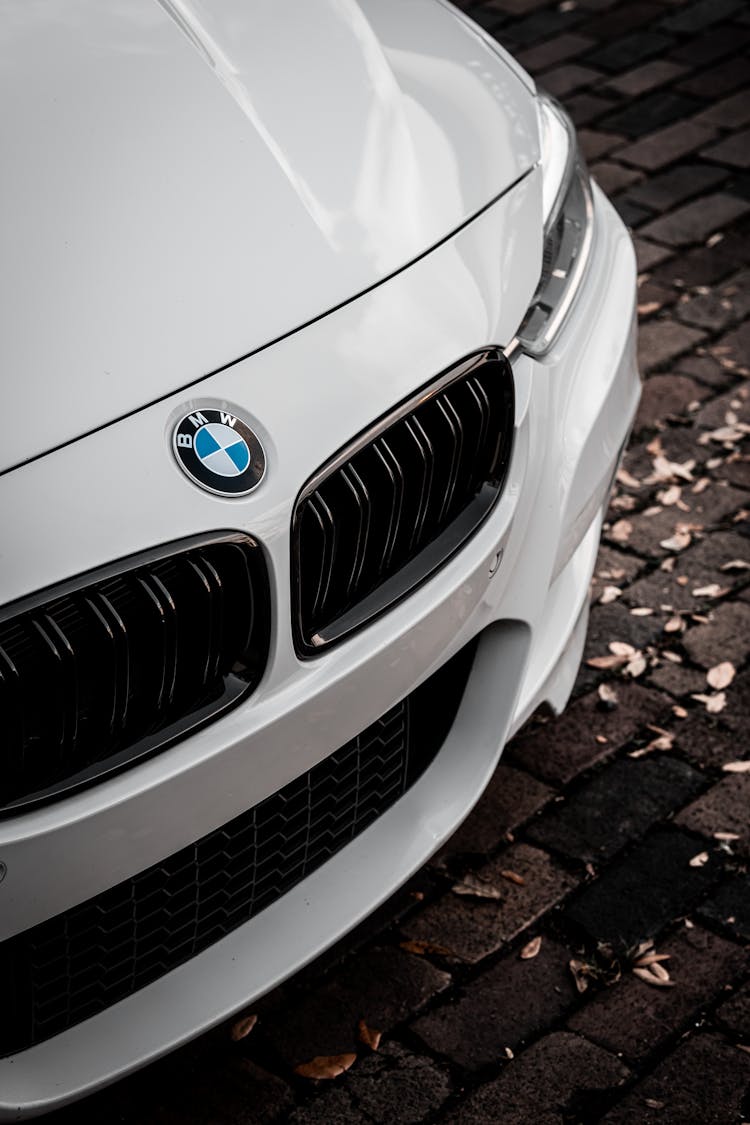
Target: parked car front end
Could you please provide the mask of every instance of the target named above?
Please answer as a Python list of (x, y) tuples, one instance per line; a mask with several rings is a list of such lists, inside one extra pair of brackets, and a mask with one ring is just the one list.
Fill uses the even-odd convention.
[(40, 80), (8, 127), (4, 290), (6, 403), (0, 497), (0, 679), (6, 763), (0, 843), (0, 1120), (38, 1115), (101, 1087), (222, 1021), (315, 957), (381, 903), (443, 843), (478, 800), (508, 739), (541, 704), (562, 710), (574, 683), (587, 625), (588, 590), (609, 490), (640, 396), (634, 344), (635, 260), (629, 233), (585, 169), (568, 117), (477, 27), (441, 0), (292, 3), (282, 26), (273, 4), (216, 3), (209, 22), (189, 4), (140, 0), (121, 12), (84, 1), (62, 15), (56, 5), (14, 6), (1, 81), (17, 92), (33, 54)]

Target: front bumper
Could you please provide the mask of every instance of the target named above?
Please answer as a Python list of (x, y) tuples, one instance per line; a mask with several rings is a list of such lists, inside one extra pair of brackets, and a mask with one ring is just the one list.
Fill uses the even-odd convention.
[[(520, 354), (514, 358), (517, 404), (515, 451), (503, 498), (472, 540), (409, 599), (321, 659), (301, 664), (294, 655), (289, 626), (289, 512), (300, 483), (362, 424), (465, 353), (509, 339), (533, 287), (533, 276), (506, 278), (492, 251), (529, 230), (535, 187), (509, 194), (449, 242), (376, 290), (274, 347), (200, 385), (201, 393), (251, 413), (268, 452), (271, 487), (240, 504), (192, 494), (177, 469), (160, 461), (169, 428), (186, 400), (168, 400), (12, 474), (16, 507), (19, 487), (35, 500), (23, 506), (17, 537), (34, 566), (11, 565), (16, 597), (60, 578), (61, 559), (40, 549), (59, 528), (63, 566), (74, 572), (103, 561), (102, 552), (123, 553), (198, 530), (241, 524), (266, 547), (277, 612), (269, 669), (255, 696), (226, 717), (155, 758), (68, 800), (0, 823), (0, 858), (8, 868), (0, 890), (0, 940), (22, 931), (149, 866), (274, 792), (374, 721), (478, 633), (483, 634), (462, 705), (444, 746), (425, 774), (393, 808), (336, 856), (263, 913), (184, 965), (91, 1019), (0, 1064), (0, 1120), (10, 1120), (49, 1110), (112, 1081), (222, 1020), (309, 961), (359, 921), (425, 861), (467, 814), (491, 776), (505, 741), (542, 701), (561, 709), (573, 684), (585, 632), (587, 593), (607, 491), (640, 394), (634, 347), (635, 262), (630, 239), (610, 206), (596, 191), (596, 246), (579, 299), (552, 352), (540, 363)], [(135, 487), (107, 464), (135, 441), (143, 451)], [(81, 520), (81, 496), (92, 494), (98, 521)], [(296, 398), (305, 417), (292, 429), (285, 417)], [(0, 481), (0, 511), (11, 500)], [(143, 489), (149, 489), (150, 503), (133, 501)], [(280, 410), (279, 379), (289, 387)]]

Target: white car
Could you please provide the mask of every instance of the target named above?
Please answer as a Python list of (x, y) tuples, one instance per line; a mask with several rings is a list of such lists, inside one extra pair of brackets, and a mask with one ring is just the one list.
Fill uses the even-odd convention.
[(563, 708), (577, 672), (587, 621), (587, 593), (609, 489), (640, 395), (634, 347), (635, 259), (628, 232), (584, 168), (568, 118), (491, 38), (443, 0), (127, 0), (10, 0), (2, 6), (2, 381), (0, 604), (0, 1119), (35, 1116), (99, 1088), (225, 1019), (319, 954), (396, 889), (453, 831), (482, 793), (507, 740), (539, 705)]

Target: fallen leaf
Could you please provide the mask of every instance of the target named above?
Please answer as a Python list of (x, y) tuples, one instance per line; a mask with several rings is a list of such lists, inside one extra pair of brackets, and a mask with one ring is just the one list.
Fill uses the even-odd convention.
[(334, 1079), (349, 1069), (356, 1060), (356, 1052), (329, 1056), (317, 1056), (305, 1063), (300, 1064), (294, 1068), (294, 1072), (302, 1077), (315, 1080), (325, 1080)]
[(509, 869), (502, 869), (500, 872), (501, 877), (517, 885), (521, 886), (525, 886), (525, 880), (523, 876)]
[(586, 660), (587, 666), (602, 670), (607, 670), (621, 666), (629, 658), (611, 654), (608, 655), (593, 657)]
[(646, 983), (655, 987), (673, 987), (675, 982), (669, 979), (665, 980), (652, 972), (647, 968), (642, 968), (634, 967), (632, 970), (633, 974)]
[(688, 713), (687, 709), (680, 705), (672, 705), (672, 712), (677, 718), (682, 719), (687, 719)]
[(620, 467), (617, 471), (616, 477), (617, 481), (627, 487), (636, 488), (640, 488), (640, 481), (636, 478), (624, 468)]
[(653, 1098), (645, 1098), (644, 1103), (647, 1107), (658, 1110), (662, 1109), (666, 1106), (666, 1102)]
[(696, 463), (695, 459), (691, 459), (683, 463), (679, 463), (671, 461), (661, 453), (653, 458), (653, 471), (648, 477), (644, 478), (644, 484), (670, 483), (677, 479), (692, 482), (693, 478), (692, 471)]
[(359, 1040), (373, 1051), (377, 1051), (381, 1042), (382, 1032), (378, 1030), (370, 1028), (364, 1019), (360, 1019), (358, 1025), (358, 1036)]
[(464, 879), (455, 883), (452, 888), (453, 893), (460, 895), (465, 895), (488, 899), (498, 899), (502, 897), (502, 891), (491, 883), (476, 876), (471, 874), (467, 874)]
[(735, 571), (750, 570), (750, 563), (742, 559), (733, 559), (721, 565), (719, 569), (724, 572)]
[(622, 589), (612, 585), (605, 586), (599, 599), (601, 604), (610, 604), (622, 595)]
[(571, 959), (568, 964), (569, 969), (573, 975), (576, 988), (579, 993), (583, 993), (588, 989), (589, 983), (586, 974), (588, 970), (588, 966), (584, 963), (575, 959)]
[(639, 958), (635, 963), (636, 966), (641, 967), (646, 967), (655, 963), (670, 959), (671, 954), (659, 953), (652, 951)]
[(682, 658), (679, 654), (674, 652), (670, 650), (663, 650), (661, 656), (670, 662), (677, 664), (683, 663)]
[(709, 855), (707, 851), (703, 851), (692, 857), (689, 862), (689, 866), (696, 868), (704, 866), (709, 861)]
[(733, 664), (727, 660), (709, 669), (706, 678), (710, 687), (717, 691), (719, 691), (729, 686), (735, 678), (736, 670)]
[(633, 646), (626, 642), (613, 641), (609, 643), (608, 647), (611, 653), (618, 656), (629, 657), (636, 655), (637, 651)]
[(686, 531), (676, 531), (673, 536), (660, 542), (660, 546), (666, 550), (670, 550), (678, 552), (686, 548), (691, 542), (691, 534)]
[(599, 685), (597, 693), (600, 700), (610, 707), (615, 707), (618, 702), (618, 698), (616, 690), (610, 685), (606, 683), (603, 683)]
[(645, 657), (642, 653), (636, 653), (626, 666), (624, 670), (625, 674), (635, 678), (643, 674), (647, 667), (647, 661)]
[(657, 498), (662, 506), (671, 506), (677, 503), (681, 498), (682, 488), (678, 485), (672, 485), (667, 489), (663, 490), (657, 494)]
[(690, 697), (695, 700), (704, 704), (707, 712), (711, 714), (718, 714), (726, 707), (726, 696), (724, 692), (719, 692), (712, 695), (700, 694), (695, 694)]
[(233, 1023), (230, 1032), (230, 1037), (232, 1041), (239, 1041), (246, 1037), (253, 1029), (257, 1023), (258, 1017), (255, 1013), (241, 1017)]
[(665, 982), (670, 980), (670, 976), (667, 970), (658, 961), (654, 960), (649, 966), (651, 973), (659, 979)]
[(693, 597), (706, 597), (715, 598), (723, 596), (729, 592), (729, 589), (720, 586), (716, 583), (712, 583), (702, 587), (697, 588), (692, 591)]
[(718, 840), (725, 842), (732, 842), (740, 839), (741, 838), (739, 834), (731, 832), (718, 831), (713, 833), (713, 837)]
[(400, 942), (400, 947), (406, 951), (417, 955), (432, 954), (453, 956), (452, 951), (443, 946), (425, 939), (415, 939)]
[(654, 611), (653, 608), (643, 606), (639, 606), (634, 608), (630, 610), (630, 615), (642, 617), (653, 615)]
[(611, 528), (609, 534), (610, 538), (619, 543), (626, 543), (633, 531), (633, 526), (631, 522), (626, 519), (619, 519)]
[(594, 737), (596, 742), (603, 745), (608, 743), (608, 738), (603, 735), (599, 734)]
[(750, 772), (750, 760), (746, 760), (744, 761), (733, 761), (726, 763), (721, 767), (724, 772), (741, 773)]
[(674, 735), (670, 733), (664, 732), (649, 743), (646, 749), (653, 751), (668, 751), (673, 748), (674, 740)]
[(668, 619), (664, 626), (664, 631), (667, 633), (671, 633), (683, 631), (685, 627), (685, 623), (683, 619), (680, 615), (674, 615)]
[(542, 940), (541, 935), (533, 938), (523, 946), (520, 952), (520, 958), (525, 960), (535, 958), (540, 951)]

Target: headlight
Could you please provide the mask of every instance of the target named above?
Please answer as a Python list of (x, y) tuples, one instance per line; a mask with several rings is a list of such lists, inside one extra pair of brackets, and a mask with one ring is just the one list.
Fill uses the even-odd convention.
[(524, 350), (534, 355), (541, 355), (548, 350), (571, 308), (585, 271), (590, 252), (593, 234), (593, 203), (588, 172), (577, 147), (574, 127), (567, 115), (555, 101), (544, 95), (538, 95), (543, 183), (544, 244), (541, 277), (533, 300), (518, 334), (518, 339)]

